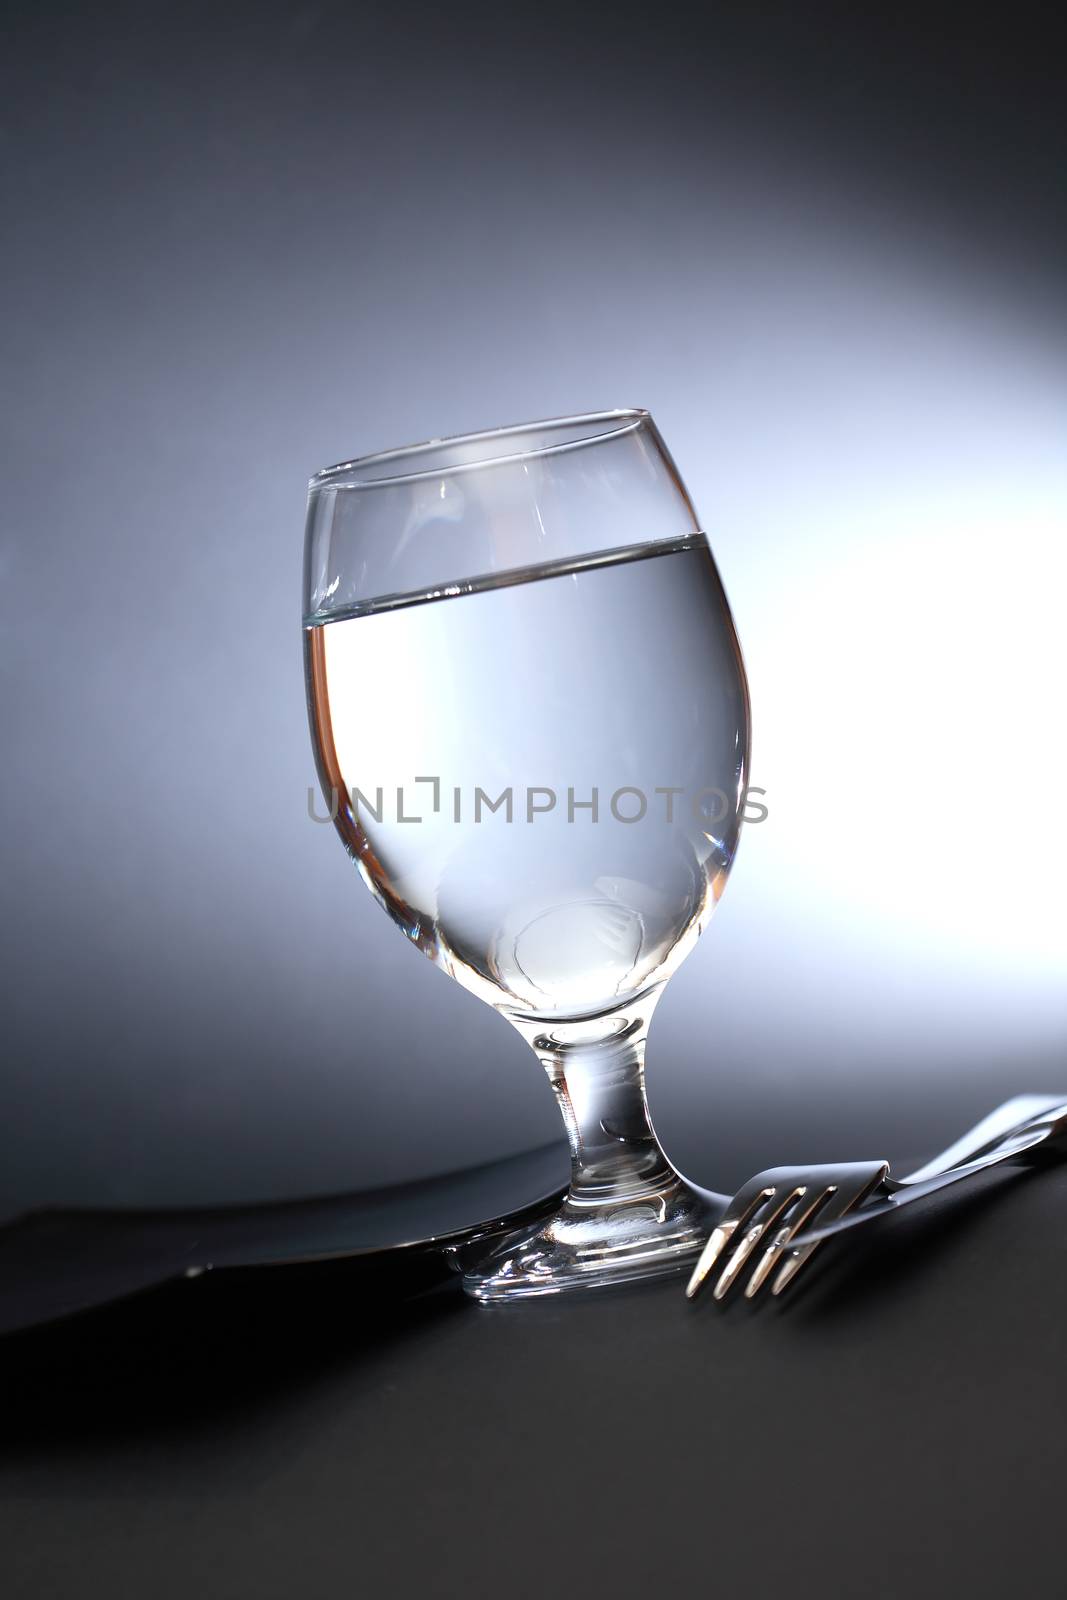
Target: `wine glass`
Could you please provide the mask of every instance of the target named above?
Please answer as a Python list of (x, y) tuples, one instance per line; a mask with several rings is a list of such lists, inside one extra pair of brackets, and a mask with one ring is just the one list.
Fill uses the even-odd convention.
[(414, 945), (518, 1028), (546, 1070), (568, 1130), (572, 1181), (560, 1209), (538, 1226), (464, 1247), (459, 1262), (467, 1291), (484, 1301), (627, 1281), (682, 1268), (699, 1252), (713, 1220), (707, 1198), (670, 1167), (651, 1126), (644, 1090), (644, 1046), (650, 1018), (667, 980), (693, 946), (721, 893), (738, 843), (748, 762), (749, 706), (744, 668), (724, 591), (686, 489), (649, 412), (622, 410), (486, 431), (369, 456), (321, 471), (310, 482), (304, 577), (306, 672), (312, 736), (323, 791), (342, 840), (376, 899)]

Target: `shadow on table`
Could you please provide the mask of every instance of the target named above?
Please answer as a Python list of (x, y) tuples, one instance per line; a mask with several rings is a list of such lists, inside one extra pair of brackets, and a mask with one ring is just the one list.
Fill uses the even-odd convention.
[(342, 1366), (366, 1361), (434, 1318), (452, 1314), (467, 1304), (440, 1248), (430, 1241), (468, 1237), (479, 1228), (517, 1225), (555, 1205), (570, 1167), (567, 1147), (561, 1141), (475, 1168), (377, 1190), (260, 1205), (167, 1211), (44, 1211), (17, 1218), (0, 1230), (0, 1381), (5, 1393), (0, 1455), (14, 1447), (21, 1458), (91, 1437), (117, 1442), (149, 1433), (192, 1439), (218, 1431), (225, 1417), (276, 1409)]
[(453, 1316), (471, 1307), (440, 1252), (401, 1252), (367, 1259), (233, 1270), (169, 1284), (47, 1326), (9, 1335), (0, 1342), (0, 1381), (5, 1392), (1, 1458), (33, 1459), (54, 1449), (101, 1441), (120, 1444), (148, 1438), (187, 1436), (202, 1427), (236, 1424), (330, 1378), (338, 1369), (360, 1363), (435, 1320)]
[[(197, 1444), (221, 1433), (232, 1443), (236, 1470), (248, 1459), (238, 1440), (257, 1426), (282, 1428), (279, 1437), (298, 1439), (283, 1420), (291, 1407), (320, 1419), (330, 1416), (329, 1390), (339, 1375), (362, 1372), (377, 1383), (374, 1363), (389, 1364), (398, 1349), (458, 1315), (485, 1316), (467, 1298), (441, 1252), (400, 1250), (366, 1258), (227, 1270), (167, 1284), (99, 1309), (0, 1339), (0, 1380), (5, 1396), (0, 1458), (23, 1465), (46, 1462), (51, 1452), (79, 1456), (82, 1448), (104, 1443), (136, 1456), (140, 1444)], [(1006, 1168), (960, 1191), (947, 1190), (834, 1242), (781, 1300), (748, 1304), (740, 1296), (717, 1312), (729, 1319), (771, 1315), (787, 1336), (790, 1320), (810, 1335), (832, 1320), (877, 1321), (889, 1306), (940, 1280), (962, 1246), (1000, 1262), (1019, 1230), (1019, 1206), (1024, 1206), (1032, 1229), (1034, 1203), (1055, 1223), (1067, 1188), (1067, 1163), (1058, 1170)], [(611, 1312), (614, 1296), (603, 1294), (604, 1311)], [(678, 1294), (678, 1314), (693, 1314)]]

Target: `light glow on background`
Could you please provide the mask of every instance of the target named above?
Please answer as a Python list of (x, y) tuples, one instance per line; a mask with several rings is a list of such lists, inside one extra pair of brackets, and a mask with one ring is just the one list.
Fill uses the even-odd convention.
[[(153, 1203), (338, 1191), (482, 1161), (559, 1135), (553, 1099), (517, 1034), (413, 952), (368, 896), (330, 831), (306, 820), (312, 770), (300, 662), (300, 550), (307, 474), (326, 463), (436, 435), (629, 404), (651, 408), (709, 529), (753, 682), (754, 782), (768, 788), (769, 821), (750, 829), (711, 927), (670, 985), (651, 1030), (649, 1084), (658, 1130), (679, 1165), (720, 1188), (771, 1160), (923, 1151), (1007, 1094), (1067, 1082), (1063, 719), (1067, 349), (1061, 280), (1041, 198), (1041, 122), (1009, 183), (990, 155), (968, 190), (944, 92), (920, 105), (863, 35), (863, 106), (842, 113), (801, 12), (744, 36), (748, 8), (703, 12), (672, 41), (570, 9), (568, 43), (501, 14), (458, 33), (454, 9), (374, 20), (326, 0), (312, 9), (263, 3), (231, 23), (190, 6), (106, 14), (58, 4), (23, 19), (3, 103), (19, 149), (9, 209), (19, 224), (0, 263), (10, 320), (0, 640), (10, 688), (4, 710), (6, 1116), (0, 1211), (43, 1202)], [(995, 139), (1011, 71), (998, 45), (986, 101), (966, 137)], [(900, 119), (869, 132), (877, 86)], [(833, 30), (834, 62), (850, 60), (844, 21)], [(816, 125), (837, 108), (853, 141)]]

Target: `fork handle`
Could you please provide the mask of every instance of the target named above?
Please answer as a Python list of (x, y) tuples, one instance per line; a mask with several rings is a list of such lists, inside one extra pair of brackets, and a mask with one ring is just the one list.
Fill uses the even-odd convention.
[(967, 1165), (997, 1145), (1008, 1135), (1019, 1130), (1029, 1122), (1047, 1112), (1062, 1105), (1064, 1097), (1027, 1094), (1011, 1098), (981, 1120), (974, 1127), (932, 1159), (896, 1182), (905, 1187), (939, 1176), (955, 1167)]

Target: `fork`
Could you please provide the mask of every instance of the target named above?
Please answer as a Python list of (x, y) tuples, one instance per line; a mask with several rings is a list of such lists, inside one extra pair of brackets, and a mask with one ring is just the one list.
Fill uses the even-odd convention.
[[(1010, 1098), (942, 1152), (903, 1179), (892, 1179), (888, 1161), (777, 1167), (760, 1172), (741, 1187), (710, 1236), (687, 1285), (686, 1296), (693, 1299), (736, 1234), (742, 1236), (726, 1260), (713, 1289), (713, 1299), (722, 1301), (771, 1229), (777, 1227), (749, 1279), (745, 1291), (746, 1298), (755, 1298), (793, 1238), (817, 1218), (820, 1231), (863, 1203), (875, 1191), (887, 1196), (975, 1164), (989, 1164), (1021, 1153), (1011, 1141), (1051, 1110), (1063, 1108), (1064, 1098), (1028, 1094)], [(772, 1293), (777, 1297), (811, 1258), (821, 1239), (793, 1250), (773, 1282)]]

